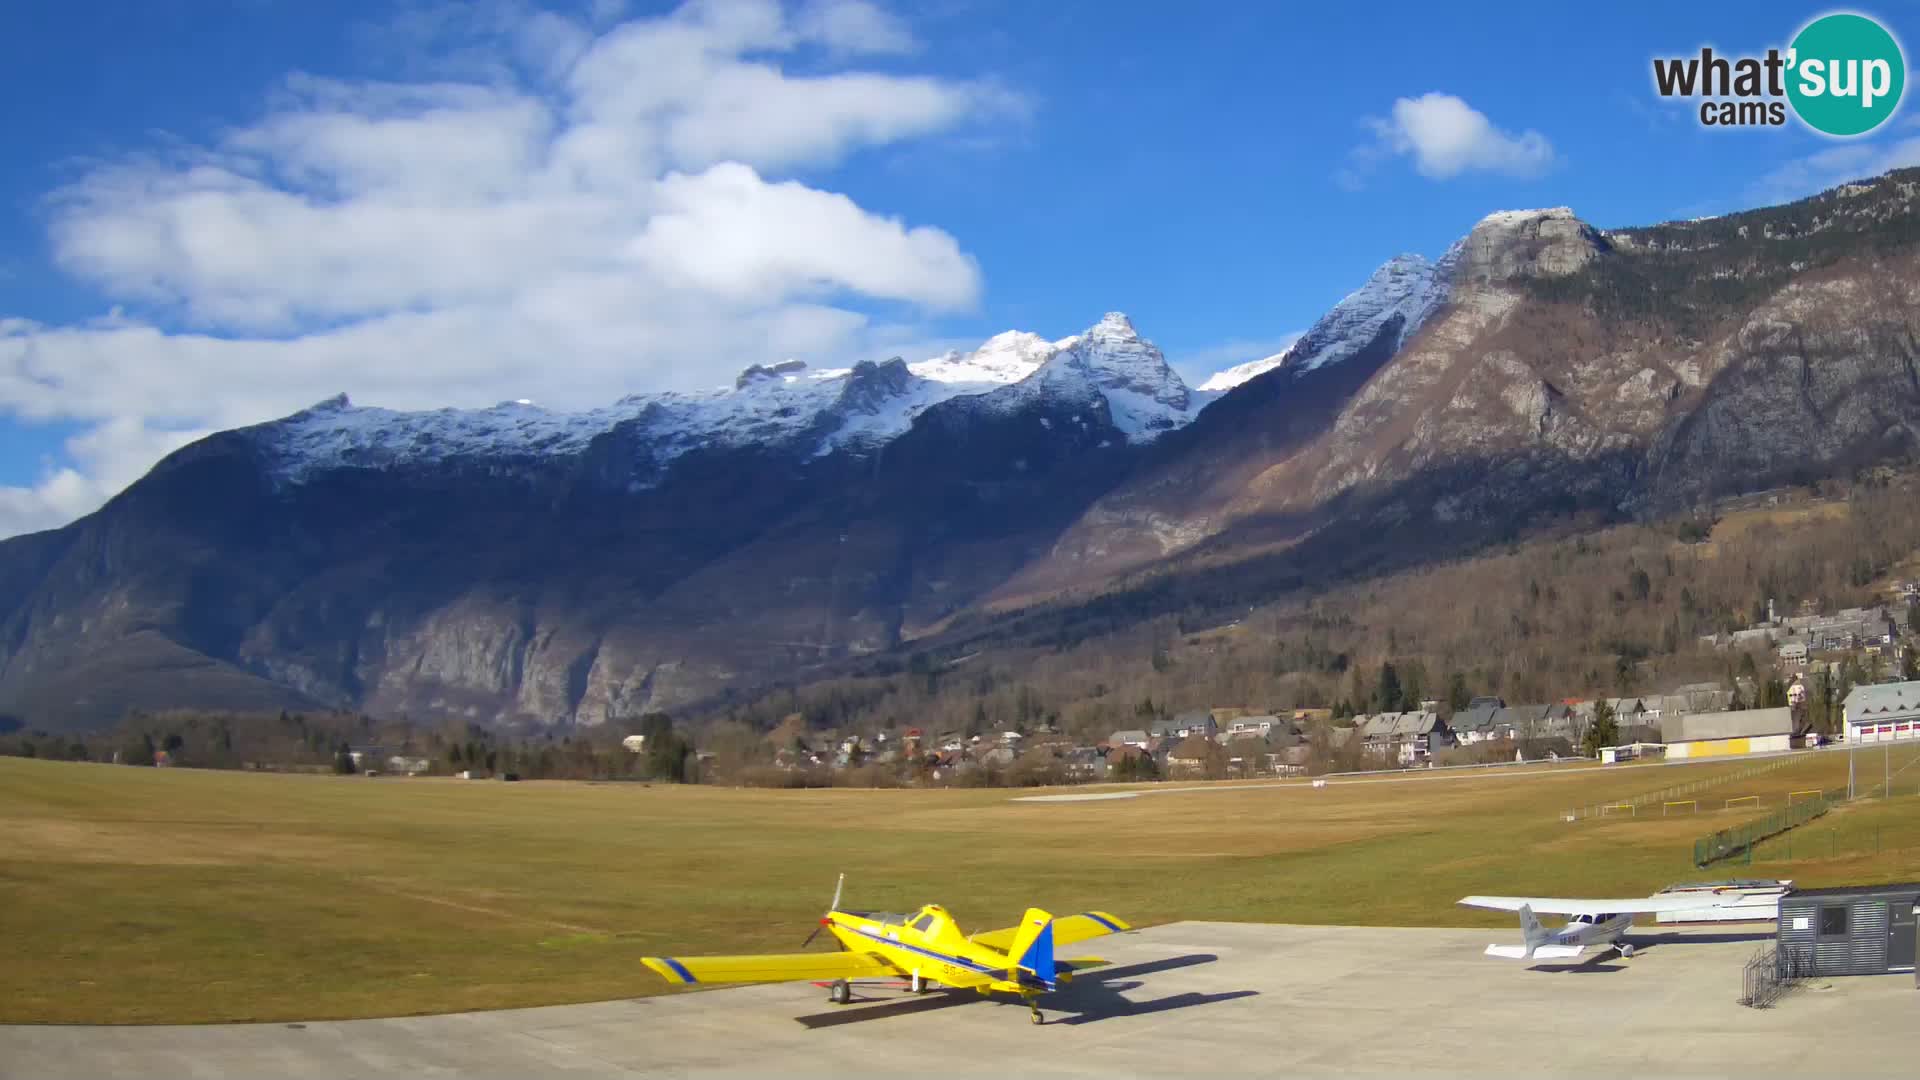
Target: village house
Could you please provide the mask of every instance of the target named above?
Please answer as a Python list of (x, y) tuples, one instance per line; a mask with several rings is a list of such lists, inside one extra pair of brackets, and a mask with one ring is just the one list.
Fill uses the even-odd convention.
[(1273, 715), (1248, 715), (1232, 721), (1227, 730), (1226, 734), (1231, 737), (1250, 735), (1265, 737), (1271, 732), (1282, 725), (1280, 718)]
[(1431, 754), (1454, 744), (1450, 730), (1437, 713), (1430, 709), (1356, 717), (1356, 728), (1369, 750), (1389, 756), (1405, 766), (1427, 760)]
[(1077, 746), (1069, 749), (1059, 757), (1060, 763), (1070, 778), (1082, 781), (1097, 779), (1103, 775), (1106, 769), (1104, 757), (1096, 747)]
[(1494, 717), (1500, 710), (1499, 706), (1488, 704), (1469, 707), (1453, 714), (1447, 725), (1460, 745), (1471, 745), (1495, 740)]
[(1298, 730), (1285, 726), (1274, 728), (1266, 737), (1269, 748), (1270, 767), (1278, 775), (1304, 775), (1311, 753), (1311, 746), (1307, 738)]
[(1494, 721), (1495, 730), (1502, 739), (1510, 741), (1530, 741), (1546, 737), (1544, 730), (1551, 706), (1538, 704), (1508, 706), (1497, 712)]
[(1124, 761), (1131, 760), (1137, 762), (1143, 760), (1152, 761), (1152, 755), (1142, 746), (1119, 744), (1109, 745), (1104, 757), (1106, 771), (1110, 776)]
[(1131, 747), (1143, 750), (1148, 749), (1151, 737), (1148, 731), (1140, 729), (1126, 729), (1116, 731), (1108, 738), (1108, 746), (1114, 748), (1123, 747)]
[(1920, 681), (1902, 682), (1854, 687), (1843, 702), (1842, 739), (1850, 743), (1891, 741), (1920, 738)]
[(1182, 739), (1167, 755), (1168, 775), (1173, 776), (1204, 776), (1209, 759), (1224, 752), (1206, 734), (1195, 734)]
[(1237, 775), (1252, 775), (1261, 771), (1280, 775), (1291, 775), (1304, 772), (1310, 750), (1307, 740), (1288, 724), (1280, 723), (1271, 727), (1264, 733), (1249, 731), (1230, 736), (1224, 744), (1230, 773)]
[(1212, 738), (1219, 730), (1217, 722), (1210, 710), (1193, 710), (1178, 714), (1169, 720), (1156, 722), (1151, 728), (1153, 735), (1176, 741), (1198, 735), (1204, 738)]

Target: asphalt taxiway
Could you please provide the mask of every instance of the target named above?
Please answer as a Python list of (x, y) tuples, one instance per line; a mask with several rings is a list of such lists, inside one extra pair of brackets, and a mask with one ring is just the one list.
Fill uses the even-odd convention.
[(1766, 1012), (1738, 1005), (1743, 961), (1770, 936), (1771, 927), (1640, 929), (1632, 961), (1599, 952), (1579, 963), (1528, 965), (1481, 956), (1485, 944), (1517, 937), (1514, 931), (1295, 926), (1188, 922), (1092, 941), (1072, 952), (1096, 952), (1115, 962), (1045, 1002), (1047, 1024), (1031, 1026), (1026, 1007), (963, 993), (874, 991), (849, 1006), (833, 1006), (810, 984), (759, 986), (548, 1008), (360, 1021), (163, 1027), (0, 1026), (0, 1077), (429, 1077), (433, 1076), (620, 1077), (1003, 1075), (1080, 1077), (1226, 1075), (1911, 1076), (1920, 1000), (1911, 975), (1841, 978), (1800, 989)]

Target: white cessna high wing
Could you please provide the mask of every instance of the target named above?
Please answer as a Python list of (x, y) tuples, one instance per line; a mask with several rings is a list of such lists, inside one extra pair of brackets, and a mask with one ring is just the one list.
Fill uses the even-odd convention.
[[(1733, 914), (1728, 904), (1710, 894), (1690, 896), (1660, 896), (1632, 899), (1576, 899), (1488, 896), (1467, 896), (1458, 903), (1464, 906), (1518, 912), (1524, 941), (1522, 945), (1488, 945), (1486, 955), (1521, 960), (1578, 957), (1589, 945), (1613, 946), (1622, 958), (1632, 957), (1635, 948), (1622, 940), (1636, 916), (1727, 909), (1731, 918), (1752, 918), (1750, 913)], [(1567, 917), (1565, 925), (1556, 929), (1543, 927), (1535, 913)]]

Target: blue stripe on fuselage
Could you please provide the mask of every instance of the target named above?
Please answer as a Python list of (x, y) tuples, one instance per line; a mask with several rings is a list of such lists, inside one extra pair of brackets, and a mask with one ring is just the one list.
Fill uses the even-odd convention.
[(907, 942), (883, 936), (859, 927), (844, 927), (842, 928), (886, 945), (905, 949), (928, 956), (940, 961), (964, 967), (982, 973), (1003, 977), (1004, 973), (999, 969), (989, 967), (967, 958), (943, 953)]

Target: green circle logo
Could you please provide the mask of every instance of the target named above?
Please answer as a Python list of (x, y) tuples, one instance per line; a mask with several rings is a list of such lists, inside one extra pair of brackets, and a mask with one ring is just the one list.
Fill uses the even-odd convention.
[(1825, 15), (1806, 26), (1791, 43), (1788, 96), (1797, 115), (1812, 128), (1833, 136), (1854, 136), (1873, 130), (1893, 114), (1904, 91), (1904, 58), (1897, 40), (1876, 21), (1854, 13)]

